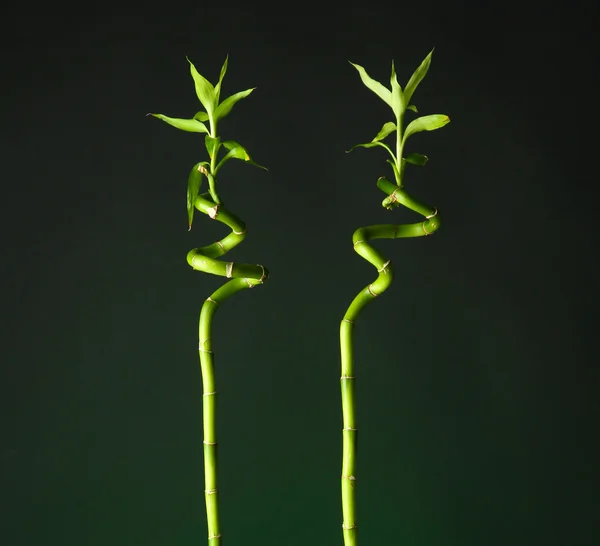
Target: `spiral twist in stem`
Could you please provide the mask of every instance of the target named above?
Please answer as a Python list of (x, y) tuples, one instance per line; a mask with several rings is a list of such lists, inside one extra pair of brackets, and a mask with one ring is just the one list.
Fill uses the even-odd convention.
[(216, 203), (209, 192), (195, 197), (194, 205), (197, 210), (208, 215), (212, 219), (219, 221), (231, 228), (232, 232), (221, 240), (207, 246), (191, 250), (187, 256), (188, 264), (195, 270), (225, 277), (231, 279), (209, 296), (204, 302), (201, 310), (199, 324), (199, 351), (203, 388), (203, 429), (205, 496), (208, 530), (208, 546), (221, 546), (221, 533), (218, 508), (216, 413), (216, 387), (214, 369), (214, 357), (211, 338), (213, 317), (220, 304), (231, 296), (240, 291), (263, 283), (268, 278), (268, 270), (261, 265), (243, 264), (221, 261), (217, 259), (242, 242), (246, 235), (246, 227), (244, 222), (227, 210), (221, 202)]
[(425, 221), (409, 224), (384, 224), (361, 227), (354, 232), (352, 239), (355, 252), (374, 266), (378, 273), (377, 278), (360, 292), (353, 300), (342, 319), (340, 327), (341, 366), (341, 388), (343, 423), (342, 473), (341, 479), (344, 545), (349, 546), (357, 546), (356, 493), (356, 464), (357, 430), (355, 415), (355, 374), (353, 358), (353, 328), (357, 318), (364, 307), (388, 288), (393, 280), (393, 271), (391, 263), (382, 253), (369, 244), (369, 240), (417, 237), (430, 235), (440, 227), (440, 216), (436, 208), (427, 205), (409, 196), (406, 191), (382, 177), (377, 182), (378, 187), (389, 196), (384, 200), (383, 207), (390, 208), (401, 204), (425, 217)]

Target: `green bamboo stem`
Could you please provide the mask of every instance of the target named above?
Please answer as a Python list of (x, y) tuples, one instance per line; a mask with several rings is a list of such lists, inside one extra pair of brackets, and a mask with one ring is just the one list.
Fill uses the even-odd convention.
[(405, 190), (383, 177), (377, 181), (378, 187), (389, 196), (384, 201), (384, 206), (394, 203), (399, 203), (425, 217), (425, 221), (409, 224), (384, 224), (361, 227), (355, 231), (352, 238), (354, 251), (374, 266), (378, 272), (377, 278), (356, 296), (345, 313), (340, 325), (341, 371), (341, 391), (343, 422), (342, 439), (343, 443), (341, 480), (344, 546), (357, 546), (356, 489), (356, 467), (357, 429), (355, 413), (355, 381), (356, 377), (353, 354), (353, 328), (362, 309), (388, 288), (393, 280), (393, 271), (391, 263), (382, 253), (370, 245), (369, 241), (375, 239), (391, 239), (417, 237), (430, 235), (440, 227), (440, 217), (436, 208), (430, 206), (408, 195)]
[(219, 520), (218, 497), (217, 448), (216, 423), (216, 386), (214, 368), (214, 356), (211, 338), (213, 318), (220, 304), (237, 292), (263, 283), (268, 278), (268, 271), (261, 265), (241, 264), (216, 260), (243, 241), (246, 235), (245, 223), (225, 208), (222, 202), (216, 203), (209, 192), (196, 197), (194, 203), (195, 208), (231, 228), (232, 232), (224, 238), (210, 245), (192, 250), (187, 255), (188, 264), (195, 270), (225, 277), (231, 279), (208, 297), (202, 306), (199, 322), (199, 351), (203, 388), (203, 435), (204, 457), (205, 496), (208, 530), (208, 546), (221, 546), (221, 530)]

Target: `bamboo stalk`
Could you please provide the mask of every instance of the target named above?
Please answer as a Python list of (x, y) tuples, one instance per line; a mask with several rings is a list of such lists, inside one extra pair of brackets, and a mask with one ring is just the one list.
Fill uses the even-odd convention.
[[(351, 63), (358, 71), (363, 84), (388, 105), (394, 113), (394, 121), (385, 122), (378, 134), (370, 141), (353, 146), (350, 151), (358, 147), (383, 147), (391, 157), (386, 161), (392, 166), (396, 183), (392, 183), (384, 177), (379, 178), (377, 185), (387, 196), (381, 205), (389, 211), (401, 204), (426, 218), (421, 222), (406, 224), (383, 224), (361, 227), (355, 231), (352, 238), (354, 251), (377, 269), (378, 277), (353, 299), (340, 324), (341, 377), (341, 394), (343, 425), (342, 434), (342, 470), (341, 477), (342, 525), (344, 546), (358, 546), (358, 526), (356, 512), (356, 486), (357, 482), (356, 457), (358, 430), (356, 416), (355, 391), (356, 376), (353, 351), (353, 331), (357, 319), (363, 309), (390, 286), (393, 278), (393, 270), (390, 260), (368, 243), (372, 240), (418, 237), (430, 235), (440, 227), (440, 217), (436, 209), (408, 195), (403, 188), (406, 163), (424, 166), (429, 159), (423, 154), (411, 153), (403, 157), (406, 141), (412, 134), (439, 129), (449, 123), (449, 117), (440, 113), (417, 118), (404, 127), (404, 119), (407, 109), (417, 113), (417, 108), (410, 103), (413, 93), (428, 71), (433, 50), (427, 56), (413, 74), (403, 90), (398, 81), (393, 61), (390, 80), (391, 90), (372, 78), (362, 66)], [(395, 153), (383, 140), (392, 134), (396, 135)]]
[[(240, 160), (260, 168), (267, 170), (252, 160), (247, 150), (238, 142), (231, 140), (222, 141), (217, 132), (218, 122), (227, 116), (235, 104), (252, 93), (253, 88), (238, 92), (220, 101), (221, 87), (228, 65), (228, 56), (222, 66), (218, 82), (214, 85), (201, 75), (189, 59), (190, 73), (193, 79), (197, 96), (205, 111), (198, 111), (191, 119), (177, 118), (155, 113), (149, 114), (180, 130), (193, 133), (205, 134), (204, 141), (210, 160), (197, 163), (192, 169), (188, 179), (187, 202), (189, 230), (191, 228), (195, 209), (224, 224), (231, 229), (231, 233), (219, 241), (207, 246), (191, 250), (187, 256), (188, 264), (195, 270), (225, 277), (230, 280), (209, 296), (203, 303), (199, 320), (199, 353), (203, 390), (203, 440), (205, 496), (209, 546), (221, 546), (221, 531), (219, 519), (216, 420), (216, 403), (217, 395), (214, 358), (212, 344), (212, 326), (214, 316), (221, 303), (239, 291), (261, 284), (268, 278), (268, 272), (264, 266), (221, 261), (217, 259), (242, 242), (246, 235), (246, 227), (243, 221), (227, 210), (217, 192), (217, 174), (225, 163), (232, 159)], [(209, 189), (207, 193), (199, 194), (203, 176), (207, 177)], [(227, 150), (219, 161), (218, 156), (221, 149)]]
[(393, 270), (391, 262), (379, 251), (369, 244), (370, 239), (393, 239), (426, 236), (436, 231), (440, 226), (440, 216), (437, 210), (409, 196), (406, 192), (382, 177), (377, 182), (378, 187), (399, 202), (426, 217), (423, 222), (396, 225), (392, 224), (384, 224), (361, 227), (354, 232), (352, 239), (355, 252), (374, 266), (378, 272), (377, 278), (356, 296), (345, 313), (340, 325), (341, 370), (341, 390), (343, 425), (342, 470), (341, 480), (344, 546), (356, 546), (358, 529), (356, 514), (356, 463), (357, 433), (355, 395), (355, 384), (356, 376), (353, 351), (353, 329), (360, 312), (372, 301), (390, 286), (393, 278)]
[(187, 256), (188, 264), (195, 270), (223, 276), (231, 279), (208, 297), (202, 306), (199, 323), (199, 352), (203, 389), (203, 431), (205, 498), (208, 529), (208, 546), (221, 546), (221, 530), (219, 520), (218, 497), (217, 446), (216, 425), (216, 404), (217, 392), (215, 379), (214, 356), (212, 341), (212, 327), (214, 315), (221, 304), (237, 292), (263, 283), (268, 278), (268, 271), (262, 265), (240, 264), (232, 262), (223, 262), (215, 259), (223, 255), (243, 241), (246, 235), (246, 226), (242, 221), (226, 209), (223, 204), (216, 204), (212, 199), (209, 192), (197, 197), (194, 204), (198, 210), (223, 223), (231, 228), (232, 232), (223, 239), (208, 246), (191, 250)]

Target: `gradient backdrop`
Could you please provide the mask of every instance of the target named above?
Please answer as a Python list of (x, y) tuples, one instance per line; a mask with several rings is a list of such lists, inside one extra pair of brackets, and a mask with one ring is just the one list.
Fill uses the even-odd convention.
[(375, 180), (391, 173), (383, 149), (344, 151), (373, 137), (392, 112), (363, 85), (348, 60), (363, 65), (373, 77), (387, 83), (393, 57), (402, 85), (434, 45), (432, 68), (414, 97), (421, 113), (447, 113), (453, 122), (439, 131), (412, 136), (411, 149), (429, 155), (429, 165), (407, 172), (406, 189), (440, 209), (444, 226), (433, 237), (376, 243), (393, 261), (397, 273), (392, 288), (365, 310), (355, 330), (359, 425), (358, 502), (362, 546), (591, 546), (599, 544), (598, 445), (597, 271), (592, 260), (598, 239), (593, 231), (595, 179), (584, 174), (597, 158), (579, 124), (593, 129), (597, 73), (592, 55), (591, 15), (574, 2), (553, 8), (507, 4), (500, 10), (462, 4), (342, 4), (330, 8), (280, 4), (265, 8), (229, 4), (208, 8), (199, 1), (186, 7), (148, 5), (127, 16), (124, 10), (81, 6), (83, 15), (38, 16), (26, 6), (4, 10), (2, 43), (2, 329), (0, 469), (0, 543), (4, 546), (193, 546), (206, 544), (202, 467), (201, 388), (197, 349), (197, 323), (201, 303), (223, 280), (190, 270), (186, 251), (222, 238), (228, 231), (199, 213), (187, 232), (185, 198), (188, 169), (205, 156), (202, 136), (182, 132), (144, 114), (151, 111), (187, 118), (199, 109), (185, 56), (189, 56), (202, 74), (215, 81), (226, 54), (231, 55), (223, 95), (258, 86), (220, 125), (221, 136), (240, 141), (269, 172), (231, 161), (222, 172), (219, 189), (229, 208), (248, 222), (249, 236), (228, 258), (267, 265), (272, 274), (267, 284), (234, 297), (216, 314), (214, 334), (217, 363), (222, 528), (226, 545), (342, 546), (339, 489), (341, 437), (338, 330), (341, 317), (354, 295), (375, 277), (375, 270), (352, 251), (351, 233), (362, 224), (417, 221), (410, 211), (385, 212)]

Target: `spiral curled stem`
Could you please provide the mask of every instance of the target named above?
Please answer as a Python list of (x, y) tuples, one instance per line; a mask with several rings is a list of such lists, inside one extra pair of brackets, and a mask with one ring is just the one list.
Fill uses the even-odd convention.
[(356, 296), (345, 313), (340, 326), (341, 372), (341, 391), (343, 422), (342, 441), (343, 439), (341, 487), (342, 494), (343, 532), (345, 546), (357, 546), (356, 491), (356, 465), (357, 429), (355, 415), (355, 374), (353, 356), (353, 328), (357, 318), (364, 307), (388, 288), (393, 280), (392, 263), (368, 242), (373, 239), (391, 239), (417, 237), (430, 235), (440, 227), (440, 217), (437, 210), (410, 196), (401, 188), (382, 177), (377, 182), (378, 187), (389, 196), (383, 202), (384, 208), (391, 208), (400, 204), (424, 216), (425, 221), (409, 224), (384, 224), (361, 227), (354, 232), (352, 240), (354, 251), (374, 266), (378, 272), (377, 278)]
[(231, 228), (232, 232), (224, 238), (210, 245), (192, 250), (187, 255), (188, 264), (195, 270), (222, 276), (231, 279), (209, 296), (204, 302), (201, 310), (199, 322), (199, 351), (203, 388), (203, 429), (205, 496), (208, 530), (208, 546), (221, 546), (221, 531), (219, 522), (217, 468), (216, 405), (216, 387), (214, 369), (214, 359), (211, 336), (213, 318), (219, 305), (237, 292), (263, 283), (268, 278), (268, 271), (262, 265), (242, 264), (217, 260), (244, 240), (246, 233), (245, 223), (226, 209), (222, 203), (216, 203), (208, 192), (196, 197), (194, 203), (195, 208)]

